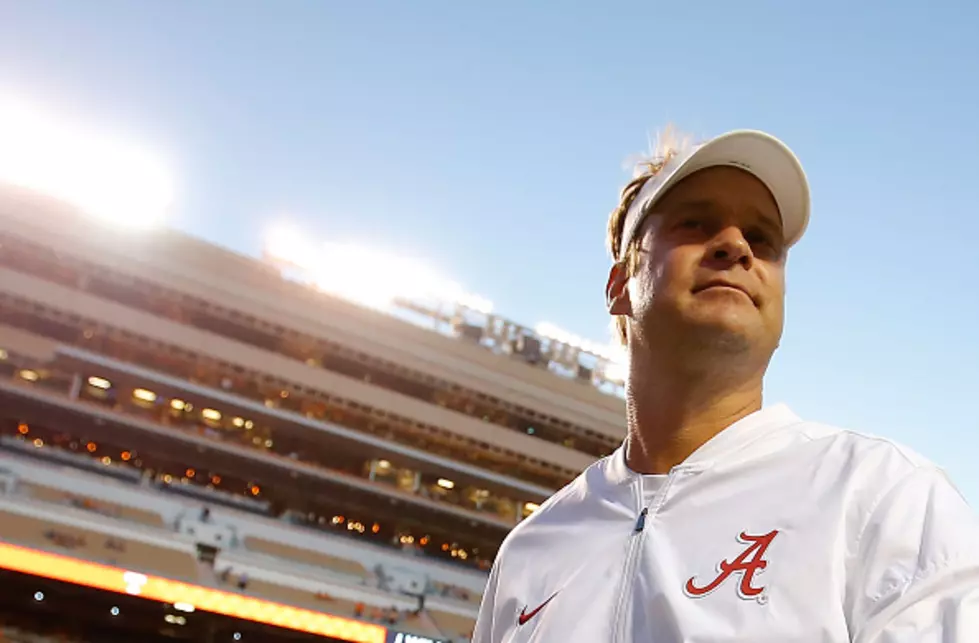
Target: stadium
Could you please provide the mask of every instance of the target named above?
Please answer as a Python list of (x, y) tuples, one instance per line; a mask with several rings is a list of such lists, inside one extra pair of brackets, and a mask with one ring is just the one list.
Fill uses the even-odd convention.
[[(621, 363), (610, 349), (575, 338), (548, 323), (530, 329), (494, 313), (490, 303), (434, 276), (282, 229), (268, 238), (264, 257), (248, 257), (169, 228), (132, 231), (97, 223), (73, 203), (33, 188), (3, 183), (0, 196), (0, 641), (344, 641), (364, 643), (469, 641), (489, 568), (506, 533), (591, 462), (613, 450), (621, 440)], [(363, 265), (375, 266), (377, 275), (360, 276)]]

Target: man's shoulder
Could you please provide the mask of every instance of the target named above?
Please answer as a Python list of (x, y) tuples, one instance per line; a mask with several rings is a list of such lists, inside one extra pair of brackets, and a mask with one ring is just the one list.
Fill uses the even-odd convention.
[(937, 469), (937, 465), (906, 444), (869, 432), (812, 421), (804, 421), (796, 426), (796, 430), (808, 442), (843, 466), (850, 468), (873, 469), (879, 477), (903, 477), (915, 471), (925, 469)]
[(873, 433), (812, 422), (804, 422), (796, 428), (805, 438), (805, 443), (822, 474), (821, 478), (845, 495), (853, 524), (863, 524), (870, 513), (880, 506), (887, 499), (901, 498), (906, 499), (916, 498), (926, 506), (935, 491), (961, 497), (959, 489), (940, 466), (908, 445)]
[(975, 547), (979, 534), (979, 517), (955, 484), (941, 467), (906, 444), (870, 433), (813, 424), (812, 435), (815, 443), (824, 439), (836, 458), (838, 470), (830, 473), (839, 476), (845, 495), (846, 527), (850, 540), (846, 549), (851, 553), (854, 572), (848, 589), (861, 609), (871, 610), (873, 605), (887, 604), (903, 593), (913, 594), (908, 588), (913, 582), (922, 587), (935, 586), (960, 573), (979, 574), (979, 551)]

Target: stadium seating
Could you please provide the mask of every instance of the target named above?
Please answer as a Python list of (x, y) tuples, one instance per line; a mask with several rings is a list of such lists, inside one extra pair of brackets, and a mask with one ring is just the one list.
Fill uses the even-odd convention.
[(21, 486), (21, 490), (35, 499), (41, 502), (74, 507), (111, 517), (157, 528), (164, 528), (164, 523), (160, 515), (152, 511), (121, 505), (107, 501), (95, 499), (53, 487), (37, 484), (26, 483)]
[[(168, 496), (154, 487), (144, 487), (82, 471), (51, 467), (32, 457), (0, 451), (0, 466), (5, 484), (0, 491), (0, 540), (15, 544), (146, 573), (342, 617), (374, 622), (434, 639), (464, 640), (471, 631), (485, 575), (474, 570), (457, 569), (393, 549), (382, 548), (227, 507), (217, 507), (202, 517), (201, 505), (190, 497)], [(231, 534), (211, 559), (202, 558), (199, 546), (208, 541), (211, 531)], [(427, 595), (425, 610), (419, 610), (418, 599), (402, 592), (407, 586)]]
[(244, 539), (245, 548), (253, 551), (326, 569), (353, 577), (363, 582), (370, 581), (374, 577), (360, 562), (345, 559), (322, 552), (303, 549), (256, 537), (249, 536)]
[(192, 547), (174, 543), (165, 545), (163, 539), (150, 539), (145, 534), (138, 538), (129, 537), (116, 526), (105, 523), (84, 525), (78, 518), (71, 516), (72, 524), (61, 521), (70, 518), (65, 514), (57, 521), (27, 506), (8, 504), (0, 507), (0, 538), (11, 543), (54, 552), (143, 572), (153, 572), (167, 577), (194, 582), (198, 581), (198, 566)]

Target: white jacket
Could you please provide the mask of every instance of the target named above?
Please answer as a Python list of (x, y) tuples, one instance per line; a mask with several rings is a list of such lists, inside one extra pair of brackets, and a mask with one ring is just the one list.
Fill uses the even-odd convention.
[(721, 432), (665, 476), (640, 476), (626, 468), (623, 448), (593, 465), (511, 532), (494, 563), (479, 615), (473, 643), (767, 643), (979, 643), (979, 519), (942, 472), (923, 458), (891, 442), (801, 420), (782, 405), (752, 414)]

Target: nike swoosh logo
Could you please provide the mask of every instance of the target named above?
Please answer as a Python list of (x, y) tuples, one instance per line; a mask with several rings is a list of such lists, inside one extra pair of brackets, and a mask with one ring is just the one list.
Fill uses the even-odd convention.
[(526, 612), (526, 605), (522, 610), (518, 617), (518, 625), (521, 626), (525, 624), (533, 618), (556, 597), (557, 593), (556, 591), (552, 596), (530, 612)]

